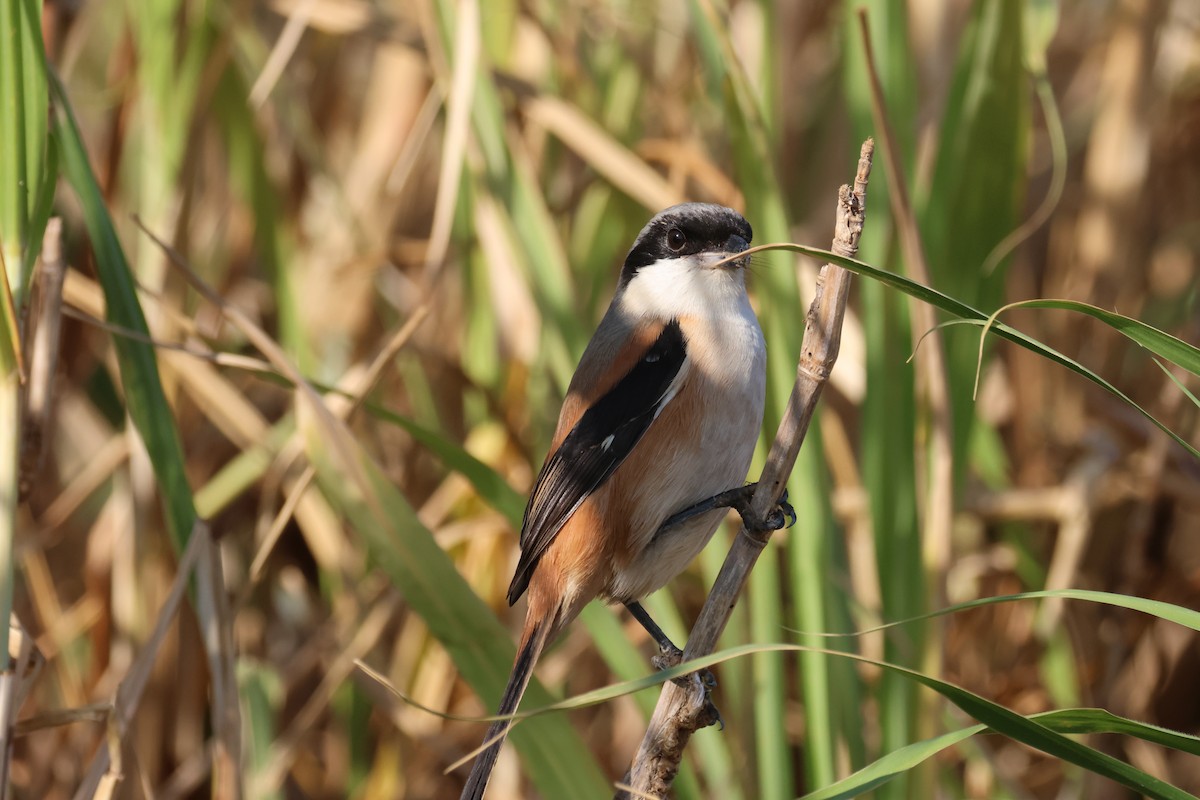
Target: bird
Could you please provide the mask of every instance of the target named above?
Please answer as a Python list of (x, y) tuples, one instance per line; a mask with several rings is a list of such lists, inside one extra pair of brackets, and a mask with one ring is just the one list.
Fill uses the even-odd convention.
[[(666, 651), (678, 652), (638, 602), (680, 573), (706, 545), (722, 520), (731, 494), (739, 497), (753, 456), (764, 413), (766, 350), (764, 337), (747, 293), (745, 279), (752, 228), (741, 214), (725, 206), (694, 202), (672, 206), (656, 214), (638, 234), (623, 263), (612, 301), (586, 348), (569, 385), (548, 454), (532, 488), (523, 519), (518, 562), (506, 597), (510, 606), (527, 593), (528, 607), (514, 663), (496, 715), (515, 713), (543, 649), (593, 598), (624, 604)], [(461, 795), (462, 800), (481, 800), (511, 722), (501, 719), (491, 724)]]

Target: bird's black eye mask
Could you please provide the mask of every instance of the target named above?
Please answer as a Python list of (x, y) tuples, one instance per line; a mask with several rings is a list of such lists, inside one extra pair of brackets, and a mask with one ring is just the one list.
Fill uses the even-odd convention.
[(748, 244), (753, 236), (751, 227), (739, 214), (723, 207), (704, 204), (685, 204), (660, 213), (642, 230), (625, 260), (620, 277), (620, 285), (626, 285), (641, 268), (648, 266), (661, 259), (677, 258), (707, 252), (724, 252), (731, 236), (739, 236)]

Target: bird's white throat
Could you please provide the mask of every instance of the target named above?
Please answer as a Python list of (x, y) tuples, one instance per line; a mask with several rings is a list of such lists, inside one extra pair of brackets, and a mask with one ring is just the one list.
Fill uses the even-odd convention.
[(754, 316), (746, 292), (743, 269), (710, 266), (727, 255), (722, 253), (707, 253), (661, 260), (641, 268), (623, 289), (625, 307), (631, 314), (663, 320), (686, 317), (705, 319)]

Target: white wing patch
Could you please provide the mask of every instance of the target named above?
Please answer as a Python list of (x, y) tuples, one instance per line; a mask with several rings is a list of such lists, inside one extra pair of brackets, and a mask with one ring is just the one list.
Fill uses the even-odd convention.
[(658, 402), (655, 408), (653, 419), (657, 419), (665, 407), (671, 402), (681, 389), (683, 383), (686, 378), (691, 367), (692, 358), (686, 356), (678, 371), (666, 390)]

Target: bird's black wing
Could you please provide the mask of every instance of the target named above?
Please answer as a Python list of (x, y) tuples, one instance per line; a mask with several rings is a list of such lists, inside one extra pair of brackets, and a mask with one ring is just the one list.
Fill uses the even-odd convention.
[(544, 465), (533, 487), (522, 525), (520, 558), (508, 593), (508, 602), (513, 605), (527, 588), (533, 569), (566, 522), (588, 496), (604, 483), (631, 452), (650, 425), (673, 396), (671, 386), (686, 360), (686, 342), (678, 321), (674, 320), (665, 326), (655, 341), (622, 378), (583, 414)]

